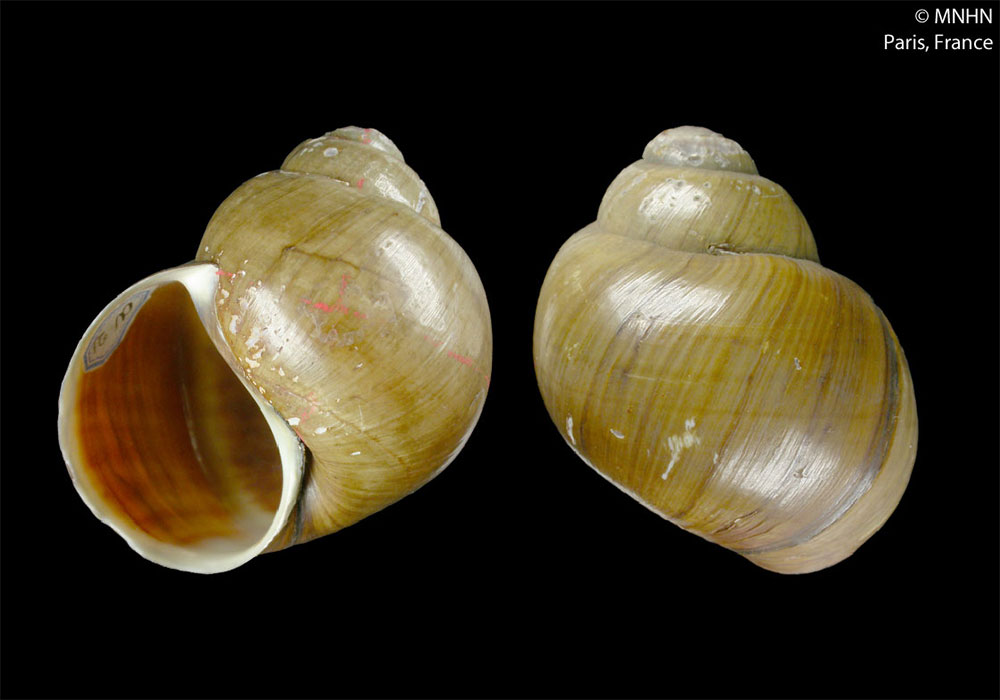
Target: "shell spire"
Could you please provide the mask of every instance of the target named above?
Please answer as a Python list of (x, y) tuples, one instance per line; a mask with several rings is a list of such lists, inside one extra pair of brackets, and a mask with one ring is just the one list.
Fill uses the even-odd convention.
[(756, 175), (758, 171), (754, 162), (748, 153), (736, 142), (706, 128), (690, 126), (683, 126), (663, 131), (647, 144), (643, 153), (643, 160), (668, 166), (739, 172)]
[(802, 213), (784, 188), (759, 174), (749, 154), (737, 143), (705, 128), (687, 126), (663, 131), (645, 147), (642, 159), (625, 168), (610, 185), (602, 201), (597, 221), (605, 231), (631, 238), (650, 241), (675, 250), (709, 254), (732, 253), (768, 253), (819, 261), (812, 233)]
[(327, 176), (360, 192), (400, 203), (440, 227), (438, 209), (427, 187), (417, 173), (406, 164), (402, 153), (391, 139), (376, 129), (351, 126), (331, 131), (322, 136), (305, 141), (290, 153), (281, 166), (281, 170)]

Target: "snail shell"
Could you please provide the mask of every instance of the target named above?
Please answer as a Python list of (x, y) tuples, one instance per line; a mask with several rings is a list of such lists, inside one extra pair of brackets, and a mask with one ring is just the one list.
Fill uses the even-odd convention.
[(577, 455), (628, 494), (669, 521), (742, 555), (766, 569), (786, 573), (811, 572), (845, 559), (883, 524), (901, 499), (916, 455), (917, 419), (912, 383), (904, 354), (887, 320), (866, 293), (848, 279), (820, 265), (810, 227), (784, 188), (758, 175), (751, 157), (736, 143), (704, 128), (683, 127), (662, 132), (647, 146), (641, 160), (624, 169), (606, 191), (596, 221), (568, 239), (551, 264), (540, 293), (534, 327), (534, 357), (539, 387), (549, 414)]
[(463, 446), (480, 416), (490, 379), (492, 342), (488, 305), (480, 279), (464, 251), (441, 230), (434, 200), (392, 142), (376, 130), (349, 127), (303, 143), (288, 156), (281, 170), (263, 173), (243, 184), (218, 207), (206, 230), (193, 263), (159, 273), (131, 287), (105, 308), (81, 339), (67, 371), (60, 396), (59, 437), (64, 456), (78, 492), (93, 511), (144, 557), (169, 567), (198, 572), (226, 571), (262, 552), (276, 550), (344, 528), (416, 490), (447, 466)]

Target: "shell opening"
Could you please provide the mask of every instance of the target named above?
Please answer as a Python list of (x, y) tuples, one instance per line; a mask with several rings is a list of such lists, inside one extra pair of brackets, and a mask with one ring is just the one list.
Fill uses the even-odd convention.
[(81, 340), (66, 375), (60, 396), (59, 435), (64, 457), (78, 492), (97, 517), (121, 534), (132, 548), (148, 559), (171, 568), (204, 573), (233, 569), (265, 549), (287, 522), (298, 494), (304, 458), (302, 445), (286, 422), (230, 367), (213, 307), (218, 281), (215, 265), (197, 264), (165, 271), (133, 286), (105, 308)]

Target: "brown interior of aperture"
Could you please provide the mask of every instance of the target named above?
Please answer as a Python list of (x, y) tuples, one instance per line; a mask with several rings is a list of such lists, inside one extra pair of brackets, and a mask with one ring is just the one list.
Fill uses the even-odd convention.
[(271, 431), (256, 402), (217, 351), (201, 323), (186, 289), (178, 282), (157, 288), (138, 312), (121, 343), (101, 366), (82, 374), (79, 385), (76, 427), (82, 465), (100, 498), (122, 524), (135, 526), (160, 542), (184, 546), (207, 546), (223, 551), (244, 549), (264, 536), (278, 509), (282, 485), (281, 460)]

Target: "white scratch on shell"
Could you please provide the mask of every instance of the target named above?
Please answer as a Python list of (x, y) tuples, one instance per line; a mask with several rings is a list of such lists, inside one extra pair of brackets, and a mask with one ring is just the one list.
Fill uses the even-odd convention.
[(566, 421), (566, 427), (568, 436), (571, 443), (574, 447), (576, 444), (575, 438), (573, 434), (573, 421), (572, 416), (568, 415)]
[[(255, 325), (251, 330), (250, 336), (247, 341), (247, 348), (251, 349), (257, 345), (260, 340), (261, 336), (261, 328)], [(259, 357), (259, 353), (255, 358)]]
[(668, 447), (671, 453), (671, 458), (665, 470), (661, 475), (661, 479), (666, 480), (672, 469), (678, 461), (683, 450), (691, 448), (700, 443), (700, 439), (693, 431), (696, 423), (693, 417), (685, 421), (685, 429), (684, 433), (669, 436), (667, 442)]

